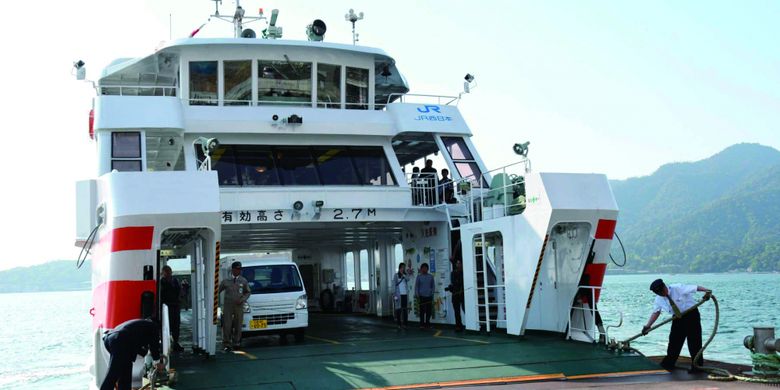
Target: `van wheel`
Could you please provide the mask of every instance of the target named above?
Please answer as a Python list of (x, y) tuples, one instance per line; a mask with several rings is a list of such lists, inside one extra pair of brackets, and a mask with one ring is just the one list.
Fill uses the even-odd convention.
[(295, 331), (294, 336), (296, 342), (300, 342), (304, 341), (305, 333), (304, 329), (300, 329)]

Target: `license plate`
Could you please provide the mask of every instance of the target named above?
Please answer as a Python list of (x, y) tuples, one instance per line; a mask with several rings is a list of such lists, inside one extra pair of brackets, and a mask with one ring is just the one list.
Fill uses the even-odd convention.
[(250, 320), (250, 329), (262, 329), (267, 328), (267, 320), (258, 320), (252, 319), (254, 320)]

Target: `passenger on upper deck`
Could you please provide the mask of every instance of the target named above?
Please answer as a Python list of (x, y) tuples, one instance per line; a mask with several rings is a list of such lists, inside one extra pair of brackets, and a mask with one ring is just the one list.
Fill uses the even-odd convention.
[(426, 159), (425, 163), (425, 167), (421, 169), (420, 179), (425, 179), (424, 204), (427, 205), (433, 205), (435, 202), (435, 190), (437, 175), (437, 170), (433, 166), (433, 161), (430, 159)]
[(417, 205), (422, 204), (422, 189), (419, 187), (422, 187), (419, 182), (420, 176), (420, 168), (415, 166), (412, 170), (411, 181), (412, 191), (413, 205)]
[(439, 198), (440, 203), (455, 203), (454, 194), (454, 188), (452, 180), (449, 177), (449, 172), (446, 168), (441, 170), (441, 178), (439, 182), (440, 193)]

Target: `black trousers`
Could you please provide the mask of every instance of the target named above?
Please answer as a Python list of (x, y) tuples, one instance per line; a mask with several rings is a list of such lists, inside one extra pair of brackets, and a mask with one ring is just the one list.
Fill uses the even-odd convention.
[[(695, 309), (682, 317), (683, 318), (673, 320), (668, 342), (667, 353), (661, 364), (664, 368), (669, 369), (673, 368), (680, 354), (683, 344), (686, 340), (691, 359), (695, 357), (701, 349), (702, 345), (702, 333), (699, 309)], [(697, 362), (699, 365), (703, 365), (703, 353), (702, 356)]]
[(118, 386), (119, 390), (130, 390), (132, 379), (132, 366), (135, 359), (136, 351), (128, 350), (128, 348), (124, 347), (115, 335), (110, 334), (104, 340), (104, 345), (111, 355), (107, 374), (99, 390), (113, 390), (118, 381)]
[(461, 310), (465, 311), (464, 296), (461, 294), (453, 294), (452, 297), (454, 313), (455, 317), (456, 327), (460, 328), (463, 327), (461, 315)]
[(170, 329), (174, 343), (179, 343), (180, 327), (181, 320), (180, 305), (168, 305), (168, 312), (170, 325)]
[(432, 314), (432, 305), (433, 297), (429, 297), (419, 296), (419, 304), (420, 322), (421, 326), (430, 326), (430, 321)]
[(408, 326), (408, 295), (400, 295), (399, 300), (395, 301), (396, 305), (395, 309), (396, 315), (396, 319), (398, 326)]

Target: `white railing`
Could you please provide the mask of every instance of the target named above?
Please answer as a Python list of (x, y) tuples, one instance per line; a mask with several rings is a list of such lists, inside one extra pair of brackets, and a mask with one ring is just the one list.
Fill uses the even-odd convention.
[[(387, 101), (384, 105), (389, 105), (394, 97), (398, 97), (398, 103), (432, 103), (435, 101), (437, 105), (449, 105), (456, 102), (461, 98), (457, 96), (437, 95), (425, 94), (394, 93), (388, 95)], [(431, 99), (427, 101), (415, 102), (407, 101), (412, 98), (416, 99), (420, 98), (422, 100)]]
[[(609, 335), (609, 329), (622, 326), (623, 320), (623, 311), (618, 311), (615, 313), (611, 312), (607, 314), (616, 314), (620, 317), (618, 324), (610, 324), (605, 327), (602, 319), (602, 324), (598, 324), (597, 317), (601, 318), (602, 311), (597, 308), (595, 304), (596, 300), (596, 290), (600, 291), (604, 288), (600, 286), (578, 286), (578, 296), (574, 303), (570, 309), (568, 324), (567, 339), (573, 339), (572, 334), (577, 333), (584, 335), (592, 342), (604, 343), (606, 344), (610, 342)], [(575, 312), (580, 312), (584, 328), (579, 327), (579, 324), (572, 323), (572, 317)], [(580, 294), (580, 290), (588, 290), (587, 300), (583, 300)], [(588, 320), (586, 314), (590, 314)]]
[[(150, 86), (138, 85), (134, 86), (126, 85), (98, 85), (100, 95), (138, 96), (160, 96), (175, 97), (177, 88), (176, 86)], [(115, 93), (107, 93), (111, 90), (117, 91)]]
[(475, 222), (519, 214), (525, 209), (526, 197), (524, 186), (525, 182), (524, 177), (531, 169), (530, 160), (525, 158), (517, 162), (482, 173), (479, 177), (471, 176), (460, 179), (455, 183), (456, 193), (458, 198), (470, 205), (468, 209), (468, 222)]

